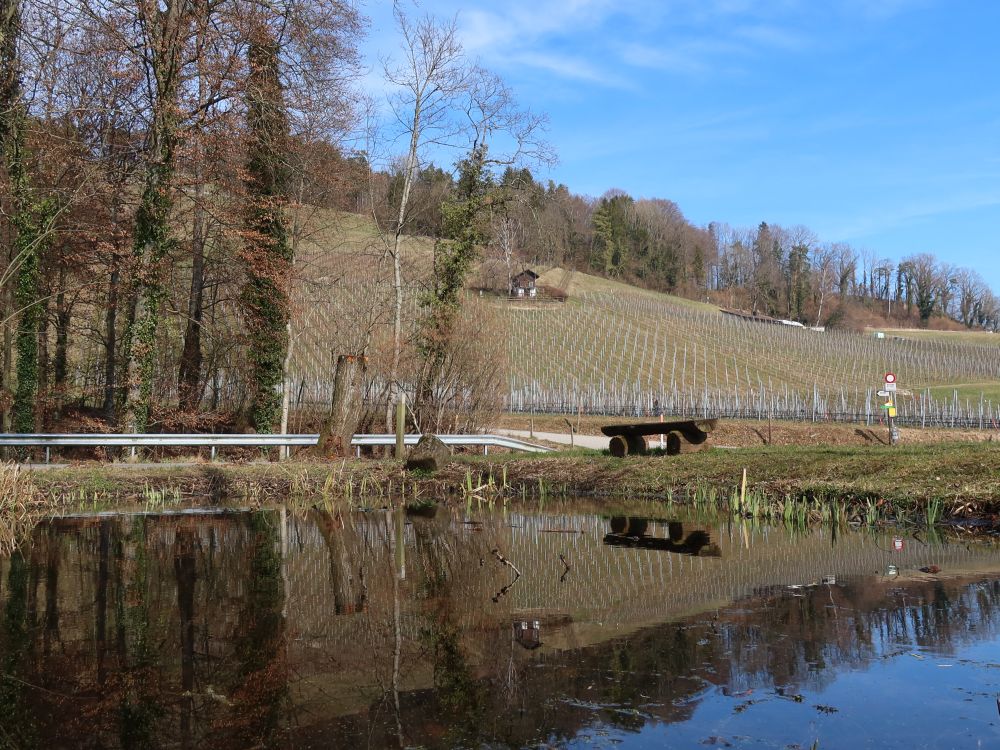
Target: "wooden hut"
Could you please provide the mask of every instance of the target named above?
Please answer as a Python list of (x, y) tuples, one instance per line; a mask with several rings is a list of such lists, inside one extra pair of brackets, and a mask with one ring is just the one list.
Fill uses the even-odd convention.
[(512, 297), (537, 297), (537, 289), (536, 282), (540, 275), (529, 269), (526, 269), (512, 278), (510, 293)]

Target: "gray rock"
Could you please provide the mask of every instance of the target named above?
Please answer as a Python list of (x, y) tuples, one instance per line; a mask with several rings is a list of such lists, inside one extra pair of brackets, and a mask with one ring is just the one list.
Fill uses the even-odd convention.
[(405, 465), (407, 471), (420, 470), (432, 472), (436, 471), (448, 461), (451, 456), (451, 450), (438, 438), (432, 434), (424, 434), (410, 453)]

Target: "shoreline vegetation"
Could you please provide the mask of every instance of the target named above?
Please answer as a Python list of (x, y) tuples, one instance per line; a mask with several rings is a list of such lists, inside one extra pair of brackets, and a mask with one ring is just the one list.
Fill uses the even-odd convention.
[(79, 464), (41, 469), (4, 464), (0, 474), (0, 517), (12, 518), (78, 511), (224, 505), (256, 506), (284, 502), (306, 506), (345, 503), (359, 507), (417, 506), (435, 504), (515, 505), (521, 501), (552, 498), (586, 498), (600, 502), (651, 500), (670, 505), (700, 507), (763, 520), (799, 520), (803, 522), (837, 519), (867, 523), (933, 523), (949, 520), (974, 520), (981, 525), (992, 525), (1000, 511), (1000, 442), (906, 443), (895, 447), (879, 445), (824, 445), (715, 448), (678, 456), (648, 455), (619, 459), (602, 452), (578, 449), (540, 456), (519, 454), (457, 455), (437, 472), (406, 472), (400, 463), (389, 459), (295, 459), (285, 462), (154, 464)]

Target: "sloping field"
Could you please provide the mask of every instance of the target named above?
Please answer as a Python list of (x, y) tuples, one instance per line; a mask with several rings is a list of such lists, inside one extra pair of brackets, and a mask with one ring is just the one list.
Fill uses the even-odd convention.
[(874, 329), (869, 328), (865, 331), (873, 333), (877, 330), (881, 331), (888, 337), (922, 341), (933, 341), (949, 343), (980, 344), (991, 346), (1000, 346), (1000, 334), (995, 334), (987, 331), (973, 330), (966, 330), (944, 331), (939, 330), (903, 328), (897, 329), (890, 328)]
[[(877, 393), (886, 372), (896, 372), (903, 393), (898, 400), (903, 421), (968, 422), (989, 422), (997, 419), (995, 399), (1000, 383), (1000, 339), (896, 338), (882, 339), (845, 332), (821, 333), (794, 327), (757, 323), (723, 314), (713, 307), (574, 274), (570, 300), (563, 305), (506, 305), (510, 329), (511, 401), (512, 408), (562, 412), (578, 410), (620, 414), (648, 412), (723, 414), (735, 416), (795, 416), (801, 418), (877, 419), (880, 413)], [(962, 387), (957, 399), (952, 389)]]
[[(570, 296), (566, 303), (476, 299), (492, 310), (498, 366), (509, 366), (509, 405), (512, 410), (636, 415), (652, 413), (878, 421), (883, 413), (877, 392), (887, 371), (896, 372), (901, 392), (897, 400), (902, 424), (1000, 427), (1000, 336), (951, 334), (875, 337), (836, 331), (821, 333), (800, 328), (752, 322), (724, 314), (712, 305), (657, 293), (581, 273), (535, 267), (543, 273), (538, 283), (567, 290)], [(293, 332), (292, 370), (296, 405), (328, 403), (332, 385), (332, 357), (337, 353), (359, 353), (369, 341), (375, 354), (391, 337), (391, 264), (373, 229), (356, 216), (344, 225), (331, 224), (305, 242), (300, 255), (302, 266)], [(431, 241), (407, 237), (404, 251), (407, 291), (404, 316), (410, 326), (418, 314), (417, 297), (431, 281)]]

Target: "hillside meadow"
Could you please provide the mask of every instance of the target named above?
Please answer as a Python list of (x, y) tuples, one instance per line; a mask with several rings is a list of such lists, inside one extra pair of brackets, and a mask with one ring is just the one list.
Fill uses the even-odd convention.
[[(482, 334), (492, 341), (488, 355), (507, 372), (508, 393), (502, 395), (508, 411), (619, 414), (720, 415), (734, 417), (862, 421), (867, 427), (880, 421), (884, 399), (877, 397), (885, 372), (896, 372), (900, 389), (896, 401), (902, 423), (919, 426), (994, 428), (1000, 426), (1000, 336), (984, 332), (888, 331), (885, 339), (838, 328), (820, 332), (798, 327), (760, 323), (725, 314), (715, 305), (642, 289), (618, 281), (558, 267), (534, 266), (540, 285), (567, 293), (566, 302), (510, 300), (500, 293), (477, 290), (487, 272), (471, 273), (465, 315), (479, 320)], [(377, 351), (384, 338), (391, 290), (384, 246), (371, 223), (358, 217), (317, 211), (302, 244), (291, 366), (297, 405), (322, 407), (330, 392), (331, 352)], [(407, 319), (419, 319), (419, 295), (433, 283), (432, 243), (424, 238), (407, 238), (403, 248), (408, 278)], [(492, 264), (494, 277), (498, 260), (485, 251), (483, 265)]]

